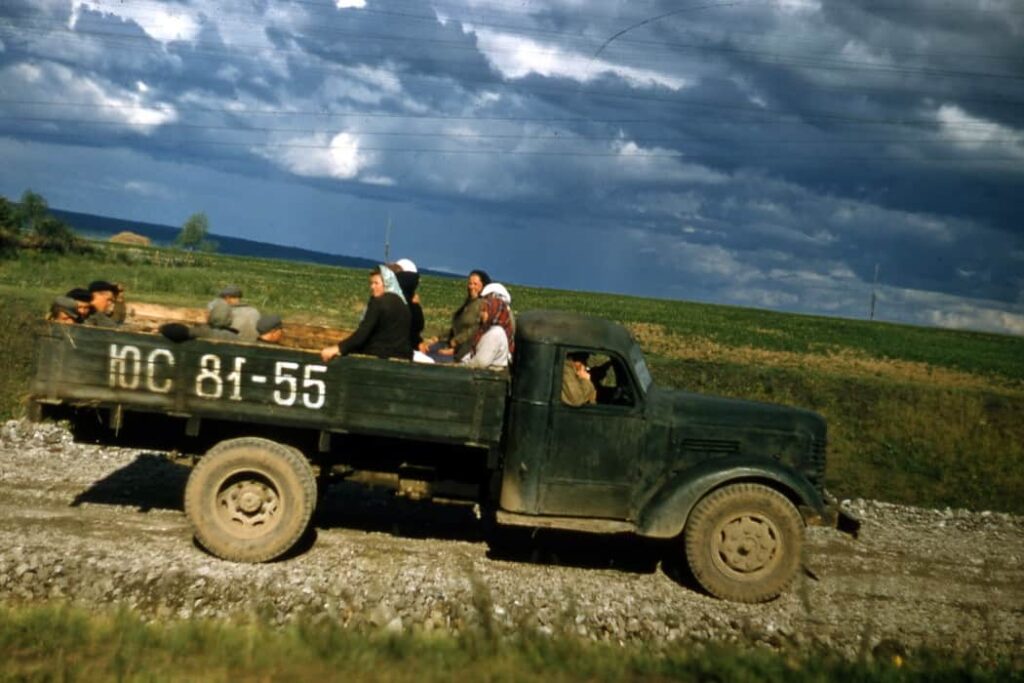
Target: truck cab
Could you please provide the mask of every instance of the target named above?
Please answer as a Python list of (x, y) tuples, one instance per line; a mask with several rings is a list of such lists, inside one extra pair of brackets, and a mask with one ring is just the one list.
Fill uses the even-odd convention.
[[(735, 600), (758, 601), (777, 593), (777, 579), (761, 583), (766, 574), (792, 577), (797, 561), (788, 555), (799, 545), (802, 523), (835, 523), (835, 512), (824, 500), (826, 424), (822, 416), (799, 408), (708, 396), (655, 385), (639, 347), (626, 329), (616, 323), (568, 312), (531, 311), (518, 319), (516, 364), (509, 402), (498, 520), (506, 523), (610, 532), (629, 532), (656, 538), (691, 537), (687, 556), (699, 579), (712, 592)], [(561, 391), (566, 364), (586, 355), (602, 372), (592, 375), (597, 390), (595, 402), (573, 406), (562, 400)], [(694, 521), (735, 506), (740, 499), (740, 511), (724, 513), (730, 521), (699, 525)]]

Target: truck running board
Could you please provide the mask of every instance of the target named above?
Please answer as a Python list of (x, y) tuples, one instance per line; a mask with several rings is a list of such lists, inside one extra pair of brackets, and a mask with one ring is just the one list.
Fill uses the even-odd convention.
[(552, 516), (539, 516), (514, 513), (498, 510), (496, 514), (496, 520), (499, 524), (519, 526), (549, 528), (605, 534), (612, 533), (632, 533), (636, 531), (636, 527), (634, 523), (618, 520)]

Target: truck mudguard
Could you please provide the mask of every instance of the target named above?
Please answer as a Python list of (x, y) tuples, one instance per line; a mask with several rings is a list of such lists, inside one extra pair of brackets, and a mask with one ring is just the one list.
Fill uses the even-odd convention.
[(706, 461), (694, 467), (672, 474), (639, 509), (637, 531), (640, 535), (657, 538), (673, 538), (682, 532), (692, 509), (702, 498), (713, 490), (727, 484), (742, 482), (754, 482), (763, 483), (783, 493), (798, 507), (808, 507), (820, 514), (824, 514), (825, 505), (818, 491), (803, 477), (783, 466), (764, 458), (744, 456), (736, 458), (723, 458)]

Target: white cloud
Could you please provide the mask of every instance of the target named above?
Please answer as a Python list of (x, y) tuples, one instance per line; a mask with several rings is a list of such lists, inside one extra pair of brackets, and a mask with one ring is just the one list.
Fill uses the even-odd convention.
[(365, 0), (335, 0), (335, 4), (338, 9), (363, 9), (366, 5)]
[(366, 104), (380, 104), (385, 97), (396, 97), (402, 94), (402, 83), (393, 69), (372, 67), (361, 65), (356, 67), (340, 67), (333, 69), (339, 75), (330, 75), (323, 82), (320, 89), (322, 97), (329, 102), (341, 99), (347, 99)]
[(74, 28), (82, 9), (115, 16), (135, 22), (152, 38), (163, 43), (174, 41), (194, 41), (201, 29), (200, 21), (189, 7), (178, 4), (168, 5), (138, 1), (124, 2), (120, 0), (91, 0), (85, 1), (73, 0), (71, 17), (69, 22), (70, 28)]
[(472, 29), (477, 35), (479, 47), (494, 67), (510, 78), (522, 78), (532, 73), (550, 77), (565, 77), (581, 82), (588, 82), (606, 73), (615, 74), (637, 87), (661, 86), (679, 90), (689, 85), (688, 79), (653, 70), (617, 65), (602, 59), (595, 59), (577, 52), (570, 52), (558, 46), (545, 45), (519, 35), (507, 34), (487, 29)]
[(933, 244), (949, 244), (965, 234), (975, 231), (978, 227), (967, 222), (926, 214), (888, 209), (871, 203), (851, 200), (838, 200), (833, 207), (828, 207), (829, 198), (816, 198), (806, 192), (808, 200), (821, 205), (826, 228), (830, 234), (865, 235), (879, 234), (889, 237), (903, 236), (923, 240)]
[(1020, 335), (1024, 335), (1024, 306), (1009, 305), (1004, 303), (916, 290), (898, 290), (892, 292), (886, 291), (898, 303), (911, 307), (918, 313), (916, 322), (953, 329), (966, 329)]
[(631, 230), (629, 233), (633, 240), (640, 243), (640, 249), (650, 254), (655, 261), (676, 270), (681, 279), (705, 281), (709, 278), (718, 283), (724, 282), (743, 283), (762, 278), (763, 274), (756, 266), (741, 261), (735, 253), (719, 245), (690, 242), (677, 236), (653, 234), (640, 230)]
[(656, 180), (660, 182), (672, 181), (682, 183), (715, 184), (725, 182), (729, 177), (702, 165), (687, 162), (683, 154), (675, 150), (658, 147), (644, 147), (631, 140), (621, 139), (612, 142), (611, 151), (617, 155), (615, 167), (610, 171), (604, 171), (604, 175), (615, 174), (623, 180)]
[(22, 63), (0, 70), (0, 87), (8, 87), (24, 93), (31, 92), (52, 98), (53, 93), (59, 93), (60, 98), (80, 104), (91, 104), (96, 106), (96, 119), (122, 123), (138, 128), (141, 133), (151, 132), (153, 127), (173, 122), (178, 119), (178, 113), (172, 104), (148, 102), (143, 93), (125, 89), (108, 82), (80, 74), (63, 65), (45, 62), (34, 64)]
[(1024, 161), (1024, 134), (1002, 125), (969, 114), (958, 106), (946, 104), (941, 106), (935, 113), (935, 118), (941, 127), (943, 135), (948, 142), (964, 151), (994, 154), (1004, 157), (1008, 154)]
[[(277, 146), (272, 144), (264, 150), (256, 150), (259, 154), (270, 158), (295, 174), (310, 177), (323, 177), (347, 180), (355, 179), (370, 164), (371, 158), (365, 153), (360, 151), (360, 138), (348, 132), (340, 132), (328, 138), (326, 134), (317, 134), (311, 137), (287, 139)], [(374, 184), (383, 184), (383, 178), (373, 177)]]
[(792, 14), (803, 13), (812, 13), (821, 11), (821, 3), (816, 0), (775, 0), (775, 3), (781, 11)]
[(147, 181), (135, 180), (124, 182), (123, 189), (133, 194), (137, 194), (145, 197), (149, 197), (165, 199), (170, 199), (173, 195), (169, 188), (161, 184)]

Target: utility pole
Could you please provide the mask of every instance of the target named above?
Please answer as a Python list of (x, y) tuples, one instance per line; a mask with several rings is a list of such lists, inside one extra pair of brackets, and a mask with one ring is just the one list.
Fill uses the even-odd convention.
[(874, 276), (870, 302), (869, 320), (874, 321), (876, 302), (877, 298), (876, 294), (879, 272), (879, 263), (876, 262), (874, 270)]
[(388, 220), (386, 228), (384, 248), (384, 263), (390, 263), (390, 240), (392, 224), (391, 215), (389, 211), (388, 216)]

